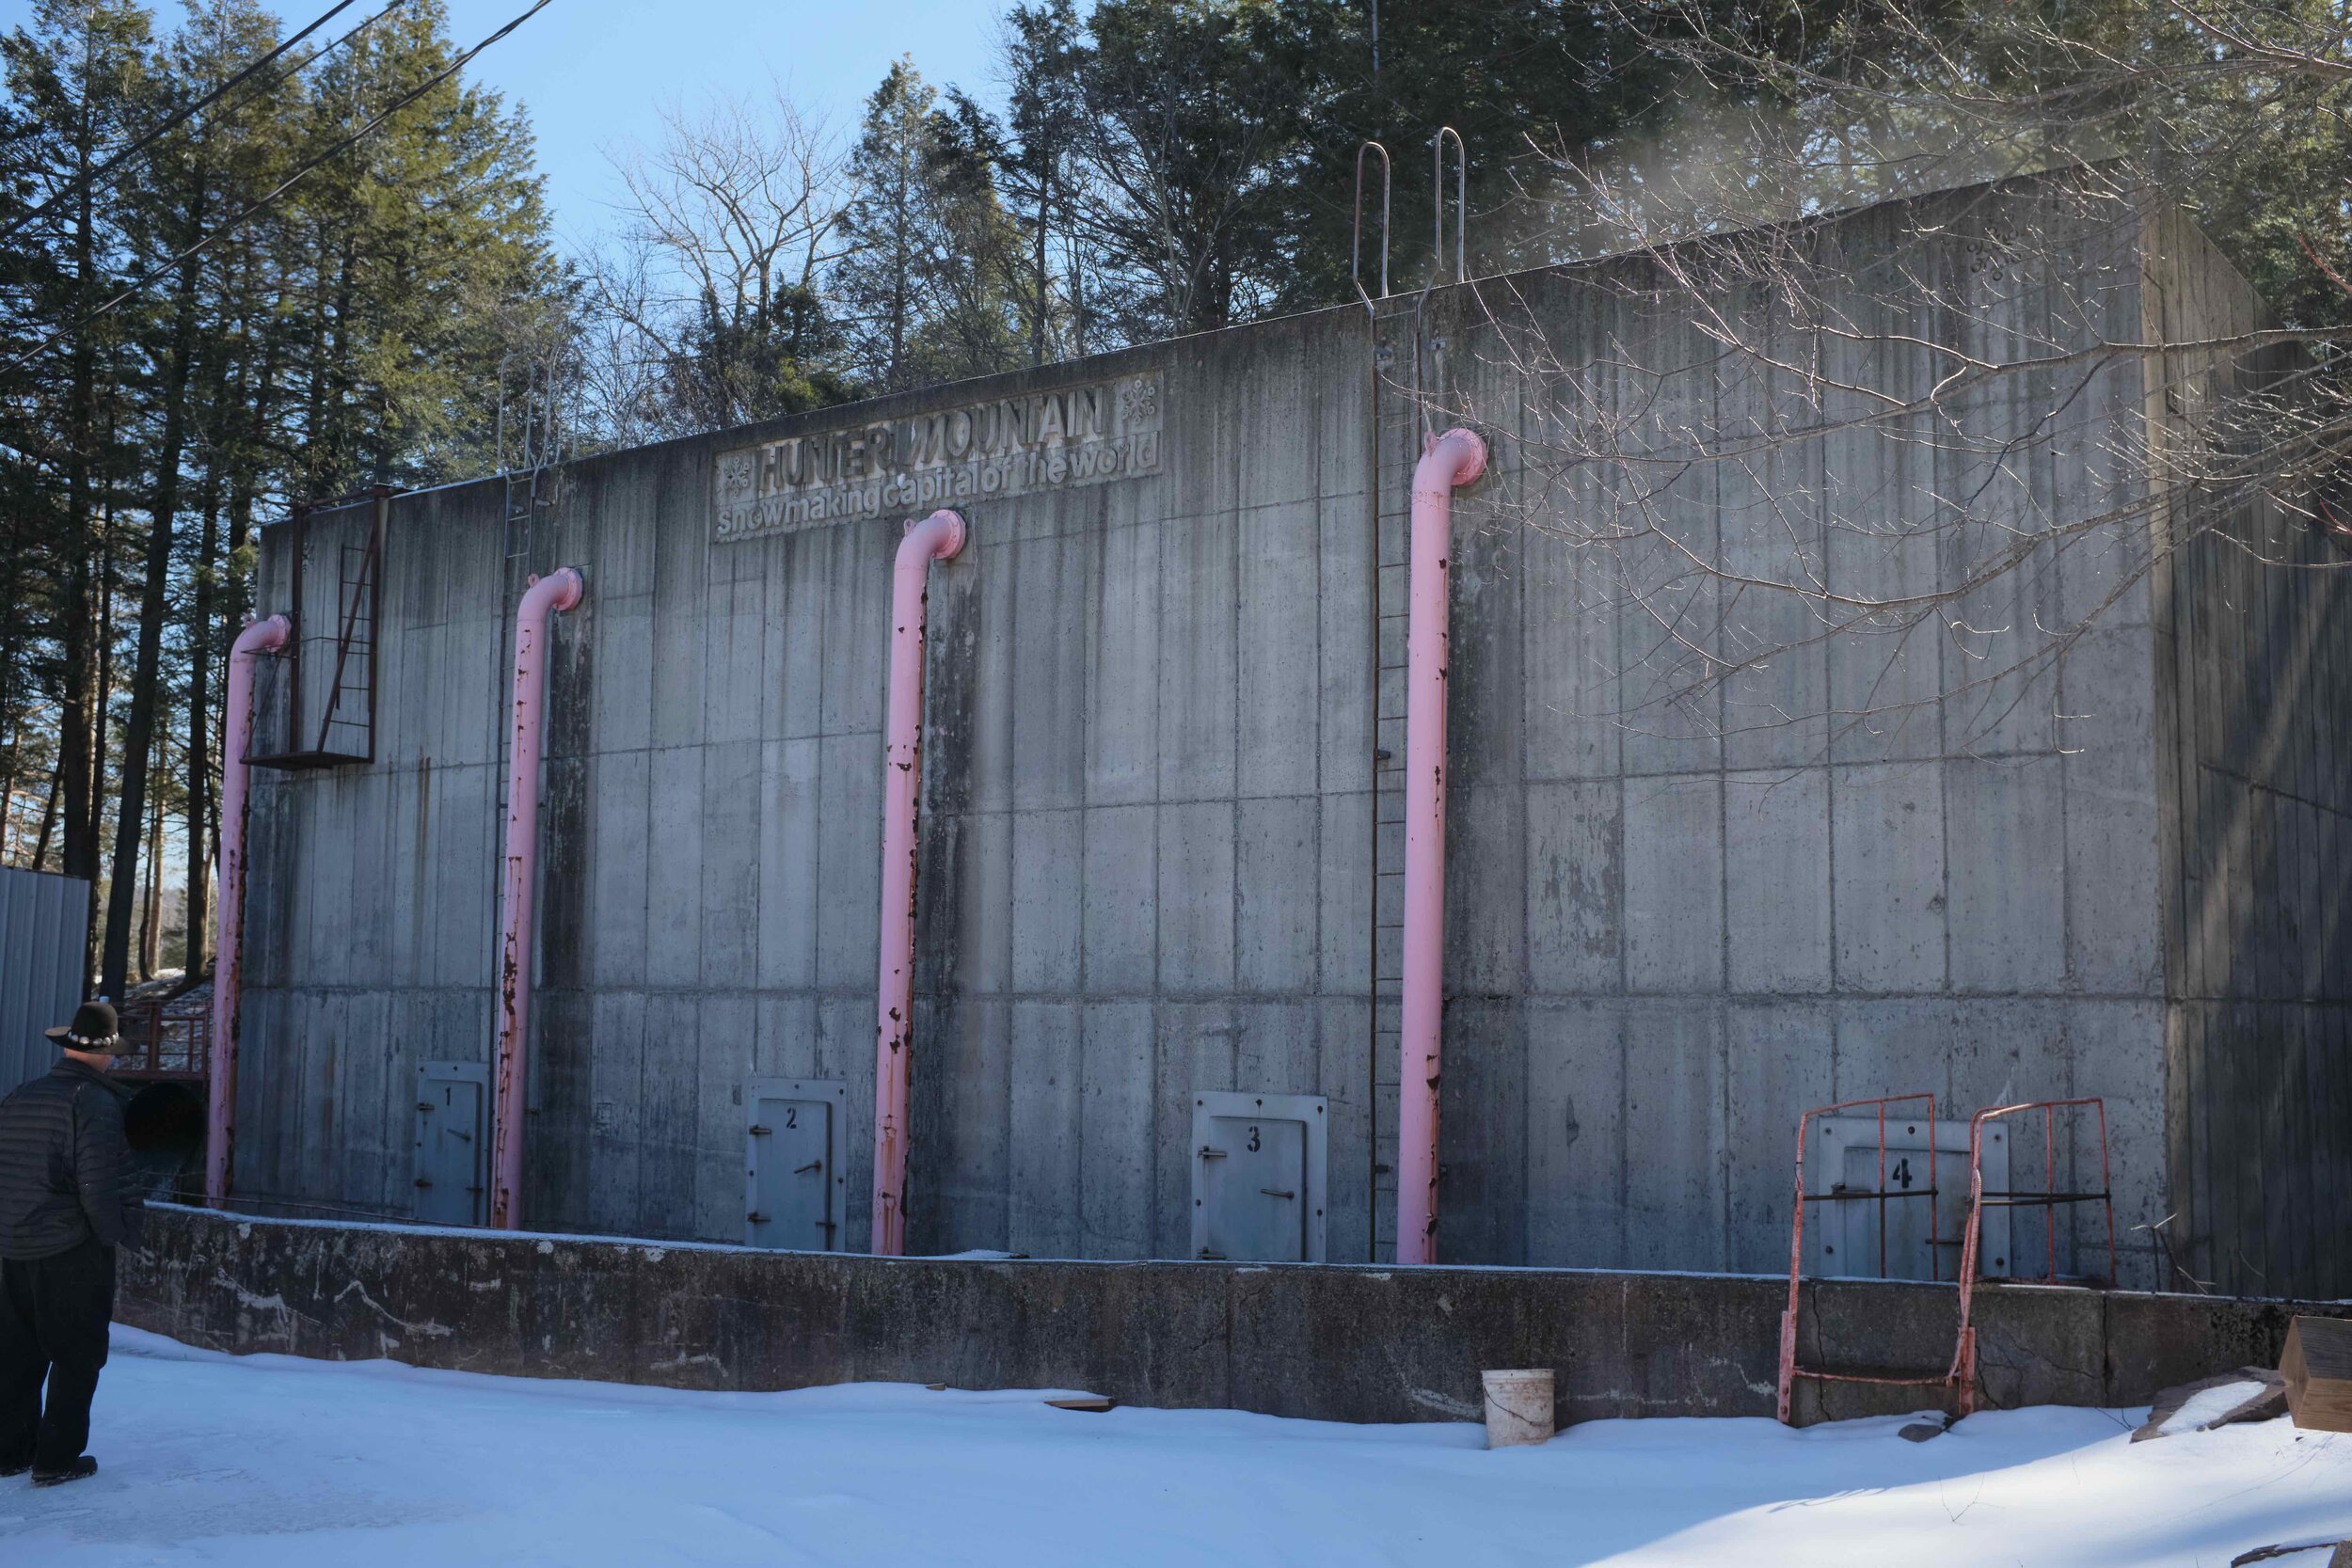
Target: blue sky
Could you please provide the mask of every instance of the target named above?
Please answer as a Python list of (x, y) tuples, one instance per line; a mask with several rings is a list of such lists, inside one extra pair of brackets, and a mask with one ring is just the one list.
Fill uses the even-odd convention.
[[(991, 103), (1001, 98), (993, 78), (993, 37), (1007, 0), (868, 0), (862, 4), (803, 0), (558, 0), (469, 67), (471, 79), (498, 87), (531, 110), (559, 230), (569, 241), (583, 240), (606, 221), (611, 172), (599, 148), (653, 133), (656, 105), (675, 99), (689, 103), (709, 91), (764, 93), (771, 77), (787, 83), (800, 102), (843, 124), (853, 123), (862, 102), (898, 55), (911, 53), (923, 74), (936, 86), (958, 85)], [(528, 0), (446, 0), (453, 37), (468, 48), (525, 8)], [(265, 0), (294, 28), (326, 9), (332, 0)], [(28, 0), (0, 0), (0, 28), (21, 25), (31, 14)], [(375, 7), (364, 1), (322, 31), (326, 37)], [(176, 0), (150, 0), (165, 19), (177, 13)]]

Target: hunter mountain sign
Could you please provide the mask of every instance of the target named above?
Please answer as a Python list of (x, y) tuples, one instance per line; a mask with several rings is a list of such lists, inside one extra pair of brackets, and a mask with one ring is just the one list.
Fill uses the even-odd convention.
[(961, 501), (1009, 497), (1158, 472), (1162, 426), (1161, 376), (1155, 372), (1045, 392), (1028, 393), (890, 420), (800, 436), (722, 453), (715, 459), (716, 538), (722, 542), (756, 538), (855, 518), (915, 513)]

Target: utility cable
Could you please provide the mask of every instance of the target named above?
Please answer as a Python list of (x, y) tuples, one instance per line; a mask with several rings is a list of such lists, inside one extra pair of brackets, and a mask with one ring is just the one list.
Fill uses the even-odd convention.
[(551, 4), (553, 0), (535, 0), (534, 4), (451, 62), (446, 68), (382, 110), (361, 128), (304, 163), (289, 176), (201, 239), (135, 276), (117, 294), (58, 328), (0, 367), (0, 372), (9, 372), (43, 352), (69, 334), (119, 307), (165, 272), (202, 253), (265, 209), (306, 176), (369, 135), (392, 116), (456, 73), (462, 67)]
[[(59, 191), (0, 230), (0, 242), (11, 237), (27, 225), (40, 219), (74, 190), (87, 188), (212, 104), (287, 52), (358, 0), (341, 0), (302, 29), (230, 77), (203, 98), (179, 110), (131, 145), (103, 162), (83, 179)], [(329, 51), (386, 13), (379, 11), (327, 47)], [(386, 12), (406, 0), (392, 0)]]

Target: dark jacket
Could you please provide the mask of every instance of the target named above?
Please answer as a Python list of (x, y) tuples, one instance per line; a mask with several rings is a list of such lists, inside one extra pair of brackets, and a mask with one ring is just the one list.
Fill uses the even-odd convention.
[(56, 1256), (94, 1237), (103, 1244), (115, 1247), (134, 1239), (144, 1213), (129, 1184), (132, 1167), (122, 1112), (130, 1092), (101, 1072), (67, 1059), (43, 1077), (24, 1085), (0, 1103), (0, 1259), (22, 1261)]

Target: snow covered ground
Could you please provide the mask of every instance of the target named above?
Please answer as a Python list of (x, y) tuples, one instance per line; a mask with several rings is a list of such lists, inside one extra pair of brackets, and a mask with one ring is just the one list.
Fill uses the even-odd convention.
[(1896, 1421), (1853, 1422), (1791, 1433), (1765, 1420), (1608, 1421), (1579, 1426), (1545, 1447), (1487, 1453), (1470, 1425), (1358, 1427), (1212, 1412), (1052, 1410), (1034, 1393), (968, 1393), (881, 1384), (773, 1395), (707, 1394), (215, 1354), (120, 1328), (98, 1408), (98, 1479), (50, 1492), (0, 1482), (0, 1564), (231, 1563), (259, 1565), (783, 1563), (1621, 1563), (1736, 1565), (2220, 1565), (2250, 1546), (2352, 1533), (2352, 1437), (2296, 1433), (2286, 1420), (2129, 1445), (2137, 1414), (2048, 1409), (1980, 1415), (1924, 1446), (1899, 1440)]

